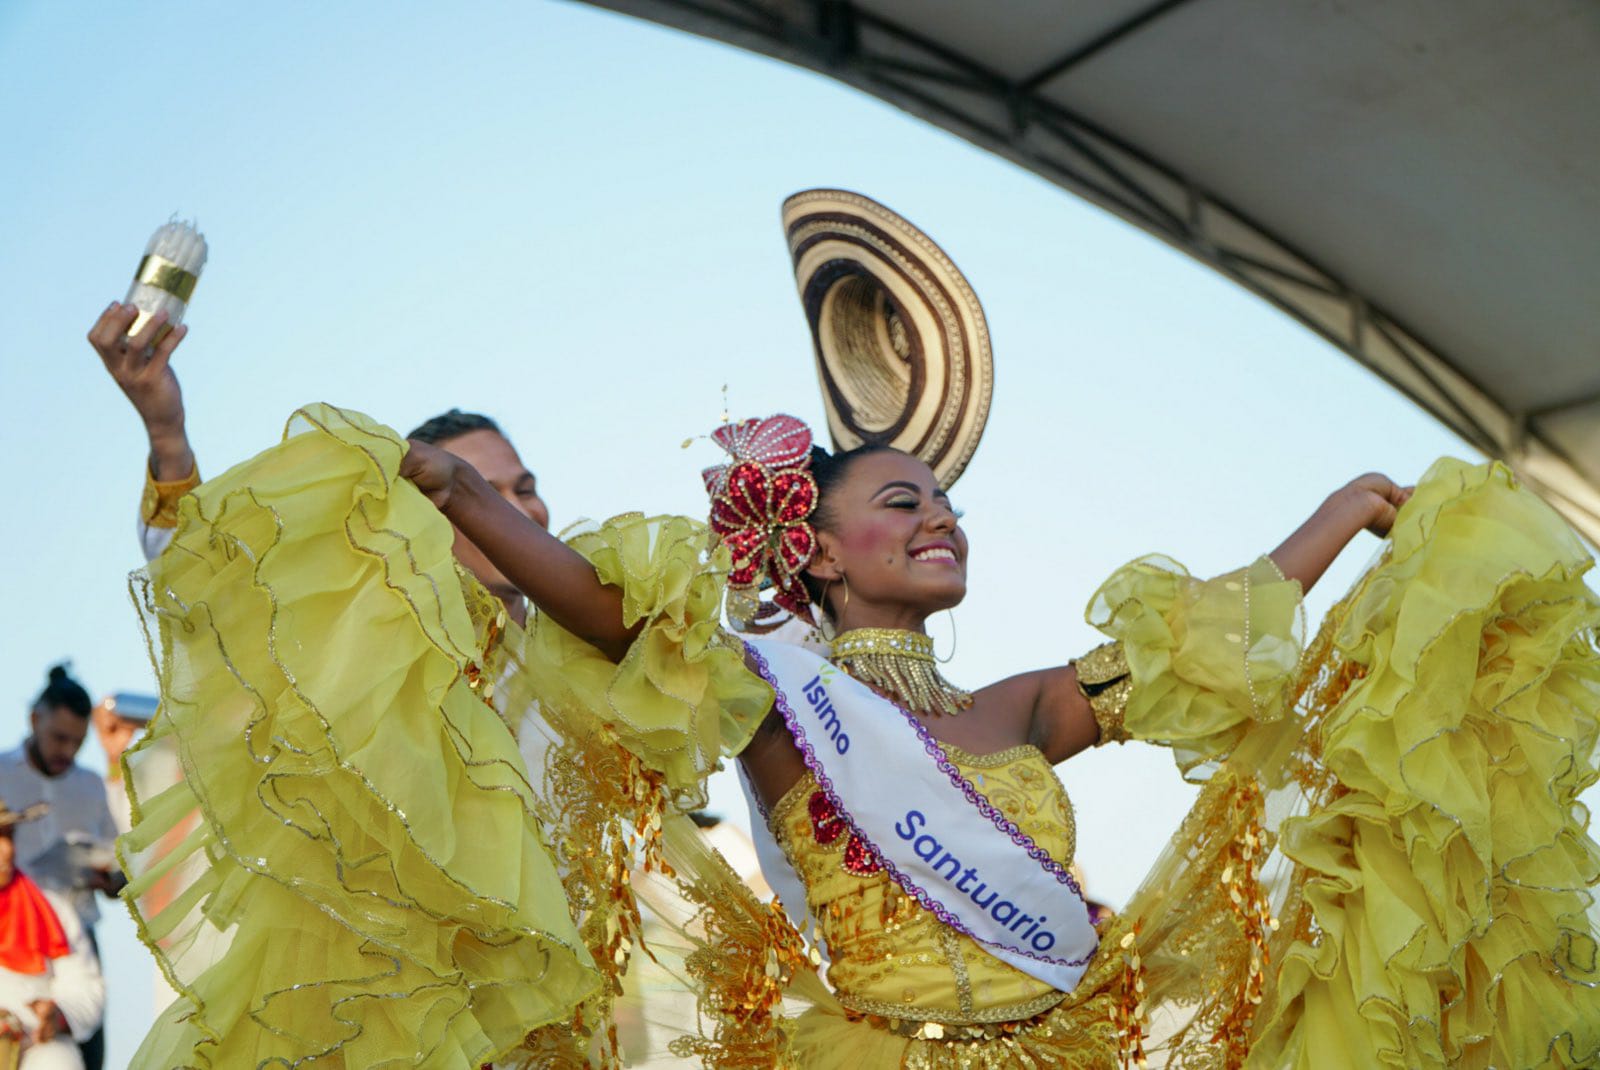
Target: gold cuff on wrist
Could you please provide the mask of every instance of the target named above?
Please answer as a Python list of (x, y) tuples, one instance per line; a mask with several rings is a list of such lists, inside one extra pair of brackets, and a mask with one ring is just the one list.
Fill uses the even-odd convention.
[(181, 480), (161, 481), (155, 479), (147, 464), (145, 485), (141, 501), (141, 516), (148, 527), (169, 529), (177, 527), (177, 514), (179, 500), (202, 483), (196, 464), (187, 476)]
[(1076, 670), (1078, 688), (1087, 700), (1100, 730), (1097, 746), (1112, 742), (1124, 743), (1131, 738), (1124, 724), (1125, 709), (1132, 693), (1132, 682), (1122, 643), (1110, 642), (1095, 648), (1072, 663)]

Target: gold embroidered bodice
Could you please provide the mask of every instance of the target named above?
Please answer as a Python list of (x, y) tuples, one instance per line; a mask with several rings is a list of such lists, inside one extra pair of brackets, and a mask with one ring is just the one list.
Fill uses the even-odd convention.
[[(996, 959), (975, 942), (944, 925), (896, 886), (853, 838), (808, 773), (773, 808), (768, 825), (804, 883), (811, 915), (818, 919), (831, 962), (827, 976), (842, 1003), (854, 1011), (896, 1019), (963, 1025), (1017, 1020), (1038, 1014), (1061, 1000), (1064, 994)], [(987, 798), (1062, 864), (1071, 864), (1075, 847), (1075, 824), (1069, 798), (1041, 750), (1024, 745), (991, 755), (975, 755), (943, 743), (948, 756)]]

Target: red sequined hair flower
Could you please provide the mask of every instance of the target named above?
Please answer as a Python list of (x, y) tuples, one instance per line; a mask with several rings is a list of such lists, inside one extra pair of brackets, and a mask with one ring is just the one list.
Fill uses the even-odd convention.
[(732, 463), (706, 469), (702, 475), (712, 503), (709, 525), (733, 554), (729, 586), (753, 599), (768, 584), (775, 589), (774, 602), (794, 614), (806, 616), (809, 597), (800, 577), (817, 549), (816, 535), (809, 518), (818, 501), (818, 489), (809, 469), (813, 435), (804, 422), (784, 414), (762, 419), (751, 419), (717, 428), (710, 437), (732, 457)]

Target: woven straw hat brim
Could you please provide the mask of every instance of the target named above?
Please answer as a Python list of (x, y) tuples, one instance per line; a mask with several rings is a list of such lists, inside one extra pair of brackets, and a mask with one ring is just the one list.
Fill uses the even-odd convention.
[(2, 800), (0, 800), (0, 829), (10, 828), (22, 823), (30, 822), (44, 816), (49, 810), (49, 804), (41, 802), (30, 806), (21, 811), (14, 811)]
[(848, 191), (817, 189), (797, 193), (784, 202), (782, 216), (800, 296), (811, 330), (830, 434), (836, 451), (870, 443), (889, 445), (923, 459), (946, 490), (955, 483), (974, 455), (987, 421), (993, 384), (993, 362), (986, 320), (975, 292), (944, 251), (916, 227), (875, 200)]

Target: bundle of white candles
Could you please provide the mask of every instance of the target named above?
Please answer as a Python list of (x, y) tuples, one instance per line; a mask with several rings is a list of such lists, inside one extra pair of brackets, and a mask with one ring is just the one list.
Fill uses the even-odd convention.
[(180, 323), (207, 258), (207, 245), (204, 237), (190, 223), (174, 220), (157, 229), (149, 241), (125, 300), (141, 310), (128, 332), (134, 335), (160, 311), (165, 310), (169, 316), (163, 334)]

